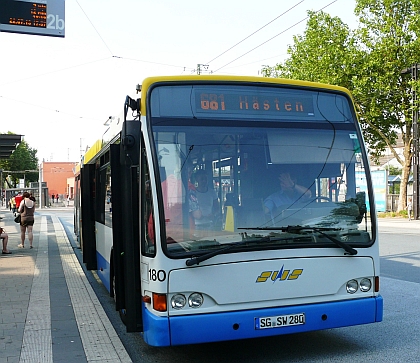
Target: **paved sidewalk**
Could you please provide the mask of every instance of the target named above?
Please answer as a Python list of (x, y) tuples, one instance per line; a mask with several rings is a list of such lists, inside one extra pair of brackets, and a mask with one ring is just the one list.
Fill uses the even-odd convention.
[(89, 362), (132, 362), (92, 289), (74, 253), (63, 227), (55, 215), (47, 215), (43, 208), (43, 215), (35, 214), (33, 249), (29, 249), (29, 242), (26, 238), (24, 250), (16, 248), (20, 241), (19, 225), (14, 223), (12, 213), (5, 209), (0, 209), (0, 224), (9, 234), (8, 248), (13, 254), (0, 256), (0, 363)]

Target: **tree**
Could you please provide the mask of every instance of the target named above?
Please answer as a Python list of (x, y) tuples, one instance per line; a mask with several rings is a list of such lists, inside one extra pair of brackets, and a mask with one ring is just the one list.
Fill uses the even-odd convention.
[(309, 18), (306, 29), (303, 36), (299, 35), (294, 37), (294, 44), (288, 47), (289, 58), (282, 64), (278, 64), (273, 67), (265, 66), (262, 70), (263, 75), (267, 77), (278, 77), (296, 79), (340, 85), (349, 88), (351, 87), (351, 79), (355, 72), (354, 55), (357, 50), (355, 46), (351, 31), (338, 17), (332, 17), (328, 14), (323, 12), (316, 12), (308, 11)]
[[(290, 58), (281, 65), (262, 69), (267, 76), (278, 76), (331, 83), (349, 88), (352, 92), (359, 112), (360, 124), (372, 158), (376, 163), (387, 146), (402, 168), (402, 176), (398, 211), (406, 208), (407, 186), (411, 168), (412, 152), (412, 111), (418, 109), (419, 103), (411, 103), (410, 89), (420, 90), (419, 82), (413, 82), (409, 76), (405, 76), (400, 72), (405, 68), (409, 67), (420, 59), (420, 0), (356, 0), (355, 14), (359, 17), (360, 27), (354, 32), (346, 31), (347, 26), (337, 19), (322, 13), (311, 13), (304, 36), (295, 38), (295, 44), (289, 48)], [(402, 157), (397, 152), (395, 147), (398, 134), (401, 134), (404, 146)]]
[[(29, 146), (23, 139), (11, 155), (9, 159), (0, 160), (0, 168), (4, 170), (11, 171), (37, 170), (38, 168), (37, 150), (29, 147)], [(25, 178), (26, 183), (38, 181), (39, 175), (40, 174), (32, 172), (34, 173), (13, 173), (10, 178), (11, 182), (9, 188), (17, 187), (19, 179)]]
[[(413, 139), (412, 128), (412, 110), (418, 108), (418, 104), (412, 104), (410, 89), (417, 89), (419, 84), (414, 84), (409, 76), (404, 76), (401, 71), (415, 63), (419, 59), (420, 51), (419, 45), (420, 25), (420, 0), (384, 0), (380, 1), (366, 0), (357, 0), (355, 12), (359, 17), (361, 25), (357, 33), (364, 48), (363, 72), (353, 80), (353, 92), (360, 105), (362, 126), (365, 131), (365, 139), (374, 151), (373, 156), (377, 159), (387, 146), (402, 167), (402, 175), (398, 211), (405, 209), (407, 198), (407, 188), (412, 162), (412, 143)], [(403, 141), (403, 155), (401, 156), (395, 151), (395, 143), (399, 132)]]

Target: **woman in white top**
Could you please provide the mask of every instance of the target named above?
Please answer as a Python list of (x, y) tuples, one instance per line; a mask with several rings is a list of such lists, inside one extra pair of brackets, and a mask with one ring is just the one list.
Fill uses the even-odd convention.
[(20, 204), (18, 212), (21, 213), (21, 220), (20, 224), (21, 234), (21, 244), (17, 246), (20, 248), (24, 248), (26, 229), (28, 232), (28, 237), (30, 245), (30, 248), (33, 248), (33, 226), (34, 222), (35, 202), (30, 198), (30, 194), (26, 191), (23, 195), (23, 199)]

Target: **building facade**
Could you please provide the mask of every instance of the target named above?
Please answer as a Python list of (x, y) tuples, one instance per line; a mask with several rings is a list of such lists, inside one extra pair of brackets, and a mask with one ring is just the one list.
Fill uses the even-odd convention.
[(68, 180), (72, 178), (74, 179), (74, 175), (75, 167), (78, 164), (75, 162), (41, 162), (42, 174), (42, 181), (47, 183), (48, 190), (50, 201), (53, 194), (55, 196), (59, 195), (59, 200), (61, 201), (66, 200), (69, 193), (69, 189)]

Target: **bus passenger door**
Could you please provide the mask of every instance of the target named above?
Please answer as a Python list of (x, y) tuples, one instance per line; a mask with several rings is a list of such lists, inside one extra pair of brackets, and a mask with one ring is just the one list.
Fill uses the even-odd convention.
[[(121, 137), (122, 143), (115, 146), (119, 148), (118, 154), (113, 146), (111, 150), (111, 172), (113, 176), (112, 181), (113, 218), (113, 248), (115, 281), (117, 309), (124, 311), (125, 315), (124, 321), (128, 332), (142, 331), (141, 302), (140, 273), (139, 218), (139, 175), (139, 121), (126, 121)], [(130, 137), (130, 143), (124, 141)]]
[(81, 218), (83, 222), (81, 230), (81, 247), (83, 254), (83, 262), (85, 263), (88, 270), (97, 270), (96, 249), (95, 222), (94, 216), (95, 180), (95, 164), (85, 164), (81, 170), (81, 179), (82, 189), (81, 204)]
[(124, 270), (124, 249), (122, 237), (123, 233), (122, 228), (122, 222), (124, 214), (122, 191), (122, 181), (120, 177), (115, 177), (121, 175), (120, 152), (120, 144), (112, 144), (110, 148), (111, 178), (111, 190), (113, 214), (112, 223), (112, 228), (113, 246), (111, 260), (111, 281), (112, 287), (111, 292), (114, 298), (116, 305), (116, 311), (123, 311), (125, 308), (125, 293)]
[(75, 176), (74, 189), (75, 190), (74, 197), (74, 234), (76, 235), (78, 243), (80, 244), (80, 212), (81, 214), (80, 207), (80, 172)]

